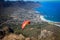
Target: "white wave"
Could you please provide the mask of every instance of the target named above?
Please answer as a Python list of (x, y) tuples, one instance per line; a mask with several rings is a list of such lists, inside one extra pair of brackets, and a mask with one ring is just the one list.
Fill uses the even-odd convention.
[(44, 16), (41, 15), (40, 17), (42, 21), (47, 22), (54, 23), (54, 25), (59, 26), (60, 28), (60, 25), (56, 24), (56, 23), (60, 23), (60, 22), (56, 22), (45, 19)]
[(40, 17), (42, 21), (49, 22), (54, 22), (49, 20), (48, 20), (44, 18), (45, 17), (41, 15)]

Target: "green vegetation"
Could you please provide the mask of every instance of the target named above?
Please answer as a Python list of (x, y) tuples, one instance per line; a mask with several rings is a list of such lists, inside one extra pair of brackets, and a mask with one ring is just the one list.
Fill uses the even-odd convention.
[(45, 23), (39, 24), (27, 25), (26, 26), (24, 30), (21, 29), (21, 24), (15, 25), (17, 24), (9, 23), (11, 24), (5, 24), (10, 26), (8, 27), (11, 27), (14, 31), (15, 34), (22, 34), (26, 36), (26, 37), (30, 36), (29, 37), (33, 36), (37, 38), (37, 37), (41, 32), (42, 27), (44, 27), (48, 25), (47, 23), (43, 24)]

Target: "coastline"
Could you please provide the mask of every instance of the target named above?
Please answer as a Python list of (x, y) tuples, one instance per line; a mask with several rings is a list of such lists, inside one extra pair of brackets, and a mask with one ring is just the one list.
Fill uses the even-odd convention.
[(60, 23), (60, 22), (56, 22), (45, 19), (43, 15), (40, 15), (41, 20), (45, 22), (48, 22), (50, 24), (54, 24), (52, 25), (59, 26), (60, 28), (60, 25), (57, 23)]

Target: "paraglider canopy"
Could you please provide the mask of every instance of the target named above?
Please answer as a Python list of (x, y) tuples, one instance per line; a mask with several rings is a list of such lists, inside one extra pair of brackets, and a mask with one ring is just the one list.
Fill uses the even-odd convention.
[(26, 25), (30, 24), (30, 20), (24, 20), (24, 22), (23, 22), (21, 27), (23, 28), (21, 29), (24, 29)]

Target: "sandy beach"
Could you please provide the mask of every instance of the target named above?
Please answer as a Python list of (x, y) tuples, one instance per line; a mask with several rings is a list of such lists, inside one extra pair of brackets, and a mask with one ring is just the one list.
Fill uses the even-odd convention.
[(47, 22), (50, 24), (55, 25), (59, 27), (60, 27), (59, 23), (60, 23), (60, 22), (57, 22), (51, 21), (44, 18), (45, 17), (41, 15), (40, 17), (42, 21)]

